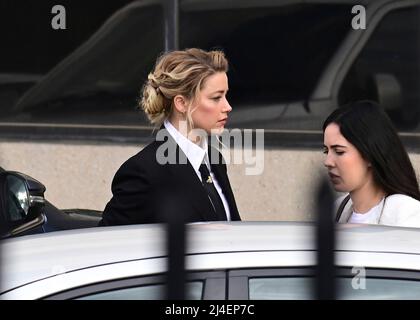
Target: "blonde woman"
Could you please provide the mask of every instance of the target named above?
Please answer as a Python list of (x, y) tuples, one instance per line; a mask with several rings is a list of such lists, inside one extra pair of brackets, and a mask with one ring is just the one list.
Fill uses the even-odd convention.
[(106, 206), (100, 226), (163, 222), (169, 214), (173, 216), (178, 215), (188, 222), (241, 220), (238, 211), (228, 177), (226, 167), (219, 152), (210, 147), (207, 135), (221, 133), (232, 109), (226, 97), (228, 90), (228, 63), (222, 51), (206, 51), (194, 48), (185, 50), (168, 52), (159, 57), (142, 90), (141, 106), (151, 122), (159, 128), (156, 139), (137, 154), (126, 161), (116, 173), (112, 183), (113, 196)]

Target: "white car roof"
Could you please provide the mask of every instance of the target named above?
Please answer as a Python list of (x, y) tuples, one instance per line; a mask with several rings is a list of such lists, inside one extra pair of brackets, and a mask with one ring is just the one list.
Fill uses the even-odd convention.
[[(165, 225), (151, 224), (113, 227), (103, 227), (54, 232), (37, 235), (19, 237), (2, 241), (2, 273), (1, 292), (35, 281), (53, 276), (63, 270), (67, 272), (125, 261), (131, 261), (163, 257), (166, 255), (165, 236)], [(196, 223), (187, 225), (187, 253), (193, 256), (198, 254), (219, 253), (297, 251), (313, 251), (316, 245), (314, 224), (297, 222), (213, 222), (211, 223)], [(364, 253), (399, 253), (420, 255), (420, 229), (388, 227), (384, 226), (343, 224), (337, 226), (336, 251), (350, 251)]]

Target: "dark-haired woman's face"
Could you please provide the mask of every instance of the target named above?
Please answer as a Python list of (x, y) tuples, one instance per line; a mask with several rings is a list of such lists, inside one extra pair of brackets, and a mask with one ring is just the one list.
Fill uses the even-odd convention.
[(339, 192), (352, 192), (369, 186), (373, 180), (372, 171), (369, 164), (361, 155), (354, 145), (352, 144), (341, 134), (339, 126), (335, 123), (331, 123), (326, 128), (324, 134), (324, 152), (326, 155), (324, 164), (328, 171), (329, 176), (335, 190)]

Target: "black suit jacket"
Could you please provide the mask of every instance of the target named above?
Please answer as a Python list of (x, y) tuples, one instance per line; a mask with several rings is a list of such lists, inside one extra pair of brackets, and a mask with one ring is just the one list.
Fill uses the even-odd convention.
[[(165, 129), (160, 129), (165, 131), (163, 142), (156, 140), (148, 145), (140, 152), (126, 161), (116, 173), (112, 183), (112, 190), (113, 196), (106, 206), (99, 226), (165, 222), (172, 218), (176, 218), (186, 222), (215, 221), (217, 218), (206, 192), (194, 169), (183, 152)], [(212, 171), (221, 187), (229, 205), (231, 220), (241, 220), (227, 174), (226, 166), (220, 153), (209, 148), (209, 155)], [(169, 163), (163, 165), (158, 162), (156, 154), (164, 149), (168, 150), (167, 155), (174, 151), (177, 159), (185, 159), (184, 163)], [(215, 154), (219, 163), (214, 163)]]

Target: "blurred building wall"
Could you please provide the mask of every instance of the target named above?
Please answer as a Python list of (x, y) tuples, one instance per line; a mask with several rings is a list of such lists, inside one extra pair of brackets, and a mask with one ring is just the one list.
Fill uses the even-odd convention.
[[(141, 150), (142, 146), (124, 146), (68, 143), (0, 142), (0, 166), (7, 170), (15, 170), (29, 175), (43, 183), (47, 189), (45, 196), (51, 202), (59, 208), (82, 208), (102, 210), (111, 196), (110, 188), (112, 179), (116, 171), (124, 161)], [(250, 176), (245, 174), (246, 164), (228, 164), (228, 172), (240, 212), (244, 220), (311, 220), (314, 216), (312, 192), (319, 178), (326, 174), (322, 164), (323, 155), (321, 150), (284, 150), (266, 149), (264, 156), (264, 172), (260, 175)], [(419, 178), (420, 174), (420, 154), (411, 154), (410, 156)]]

